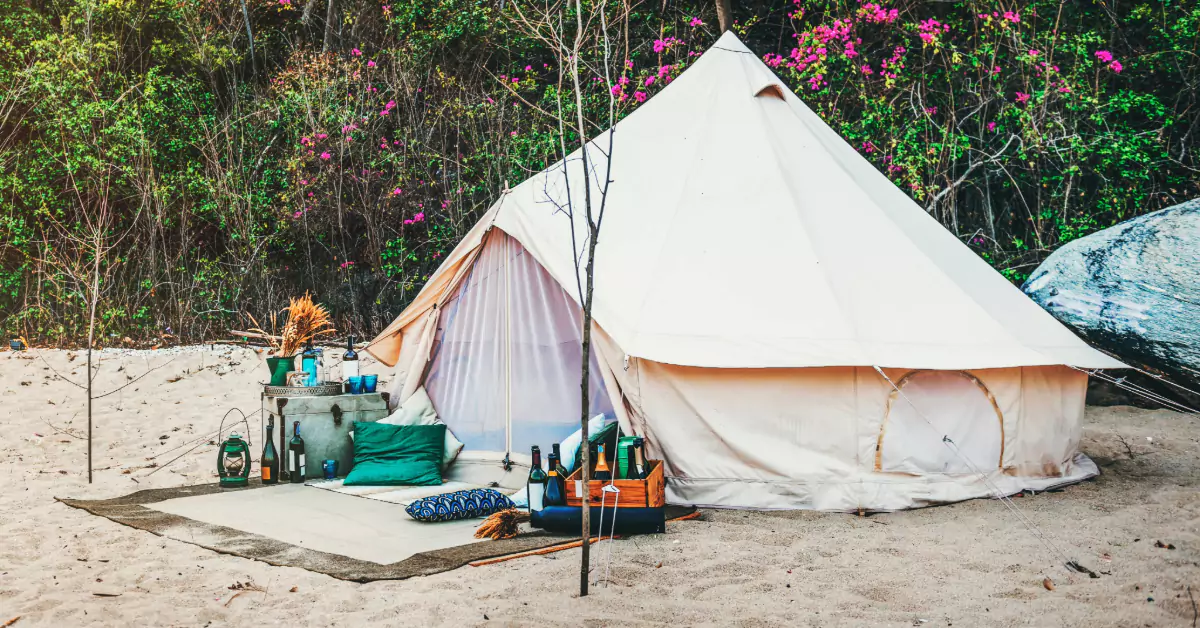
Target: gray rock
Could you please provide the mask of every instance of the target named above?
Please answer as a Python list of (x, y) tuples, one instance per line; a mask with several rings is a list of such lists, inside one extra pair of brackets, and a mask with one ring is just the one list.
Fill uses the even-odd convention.
[(1023, 287), (1025, 293), (1098, 348), (1130, 364), (1151, 367), (1193, 389), (1200, 380), (1200, 198), (1133, 219), (1069, 243), (1057, 250), (1033, 273)]

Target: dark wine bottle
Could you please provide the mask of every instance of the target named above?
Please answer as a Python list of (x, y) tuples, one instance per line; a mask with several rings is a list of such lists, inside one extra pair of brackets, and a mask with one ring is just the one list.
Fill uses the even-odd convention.
[(555, 453), (551, 453), (548, 457), (546, 487), (543, 502), (543, 507), (556, 506), (566, 506), (566, 501), (564, 483), (564, 478), (558, 474), (558, 459)]
[(294, 421), (294, 433), (289, 442), (288, 449), (288, 466), (290, 483), (303, 483), (306, 476), (305, 446), (300, 434), (299, 421)]
[(273, 416), (267, 421), (265, 442), (260, 460), (261, 474), (262, 483), (266, 485), (275, 484), (279, 482), (279, 462), (277, 450), (273, 442), (273, 433), (274, 425)]
[(604, 445), (597, 446), (597, 459), (595, 468), (591, 478), (602, 481), (612, 481), (612, 474), (607, 462), (605, 455)]
[(349, 383), (351, 377), (356, 377), (360, 375), (360, 368), (358, 355), (354, 349), (354, 336), (350, 335), (347, 339), (347, 349), (342, 358), (342, 374), (343, 388), (345, 392), (349, 392)]
[(540, 448), (534, 444), (531, 451), (532, 462), (527, 486), (528, 500), (528, 508), (530, 512), (543, 510), (544, 506), (544, 499), (546, 487), (547, 476), (541, 467), (541, 455)]
[(557, 463), (555, 469), (559, 475), (560, 478), (564, 483), (569, 474), (564, 466), (559, 443), (554, 443), (552, 446), (552, 453)]

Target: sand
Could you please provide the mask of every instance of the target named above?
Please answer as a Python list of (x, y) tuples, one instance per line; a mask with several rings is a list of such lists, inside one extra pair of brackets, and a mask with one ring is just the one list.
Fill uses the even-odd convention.
[[(267, 374), (253, 350), (197, 347), (152, 351), (104, 351), (95, 384), (100, 393), (128, 383), (152, 367), (161, 367), (95, 405), (95, 483), (86, 483), (86, 443), (71, 435), (85, 430), (85, 396), (54, 373), (82, 381), (84, 356), (79, 352), (0, 353), (0, 401), (5, 412), (0, 433), (0, 624), (19, 616), (14, 626), (240, 626), (254, 623), (314, 626), (401, 625), (513, 625), (914, 626), (1190, 626), (1195, 612), (1187, 590), (1200, 602), (1200, 417), (1124, 407), (1089, 408), (1083, 448), (1104, 470), (1101, 478), (1062, 490), (1013, 500), (1051, 541), (1103, 577), (1068, 575), (1052, 553), (1000, 501), (986, 500), (869, 517), (805, 512), (772, 513), (705, 510), (703, 520), (673, 524), (667, 534), (596, 545), (597, 565), (612, 551), (611, 581), (578, 599), (578, 549), (407, 580), (362, 585), (216, 553), (140, 531), (56, 503), (53, 497), (106, 498), (140, 489), (214, 482), (215, 448), (206, 444), (152, 474), (148, 464), (162, 464), (188, 449), (167, 450), (215, 431), (223, 414), (235, 406), (249, 414), (259, 408), (258, 382)], [(267, 591), (238, 594), (229, 586), (250, 581)], [(1175, 550), (1154, 547), (1157, 540), (1175, 545)]]

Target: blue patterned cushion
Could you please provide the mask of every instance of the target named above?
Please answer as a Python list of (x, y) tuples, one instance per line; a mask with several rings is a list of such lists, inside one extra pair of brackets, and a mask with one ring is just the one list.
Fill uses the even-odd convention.
[(512, 501), (503, 494), (491, 489), (470, 489), (432, 496), (416, 500), (406, 507), (406, 512), (415, 520), (429, 522), (438, 522), (483, 517), (497, 512), (515, 507)]

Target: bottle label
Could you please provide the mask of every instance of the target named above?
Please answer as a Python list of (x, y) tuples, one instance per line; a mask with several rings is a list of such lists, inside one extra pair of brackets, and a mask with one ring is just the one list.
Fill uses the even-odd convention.
[(356, 361), (342, 361), (342, 370), (343, 380), (346, 381), (351, 377), (355, 377), (359, 376), (359, 363)]
[(306, 456), (302, 452), (299, 456), (299, 460), (300, 474), (301, 478), (306, 478)]
[(261, 473), (263, 481), (271, 481), (271, 470), (269, 466), (264, 466)]
[(531, 511), (539, 511), (544, 509), (544, 499), (545, 485), (538, 483), (529, 483), (528, 488), (529, 507)]

